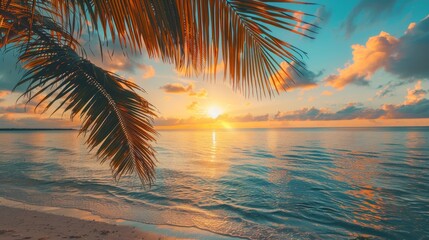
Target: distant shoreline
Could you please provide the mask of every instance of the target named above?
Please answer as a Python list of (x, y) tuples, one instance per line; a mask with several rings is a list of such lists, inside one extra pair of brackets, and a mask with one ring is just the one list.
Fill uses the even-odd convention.
[(77, 131), (80, 129), (68, 128), (0, 128), (0, 131)]
[[(226, 130), (224, 131), (233, 130), (330, 130), (334, 129), (341, 130), (353, 130), (376, 129), (393, 129), (397, 130), (404, 129), (422, 129), (429, 130), (429, 126), (362, 126), (330, 127), (332, 126), (326, 127), (325, 126), (319, 127), (271, 127), (273, 128), (268, 127), (264, 128), (265, 127), (257, 127), (251, 128), (245, 127), (241, 127), (229, 129), (223, 128), (187, 128), (175, 127), (155, 126), (155, 130), (160, 131), (205, 131), (220, 130), (218, 131)], [(78, 131), (81, 129), (75, 128), (0, 128), (0, 132), (3, 131)]]
[(334, 130), (349, 130), (356, 131), (372, 129), (373, 130), (410, 130), (417, 129), (427, 131), (429, 131), (429, 126), (352, 126), (330, 127), (332, 126), (326, 127), (325, 126), (319, 127), (275, 127), (269, 128), (271, 127), (258, 127), (250, 128), (246, 127), (228, 128), (183, 128), (179, 127), (175, 128), (165, 127), (159, 127), (155, 126), (156, 131), (229, 131), (233, 130), (234, 131), (246, 131), (250, 130), (259, 131), (264, 130), (277, 131), (275, 130), (284, 131), (302, 131), (321, 130), (325, 131)]

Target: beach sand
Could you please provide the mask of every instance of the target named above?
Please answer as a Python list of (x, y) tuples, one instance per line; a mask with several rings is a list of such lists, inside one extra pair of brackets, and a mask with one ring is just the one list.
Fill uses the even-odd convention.
[(130, 226), (122, 226), (96, 221), (90, 221), (69, 217), (16, 208), (0, 206), (0, 240), (22, 240), (27, 239), (34, 240), (71, 239), (78, 239), (93, 240), (97, 239), (104, 240), (114, 240), (119, 239), (123, 240), (134, 239), (156, 240), (163, 239), (176, 239), (149, 232), (142, 232)]

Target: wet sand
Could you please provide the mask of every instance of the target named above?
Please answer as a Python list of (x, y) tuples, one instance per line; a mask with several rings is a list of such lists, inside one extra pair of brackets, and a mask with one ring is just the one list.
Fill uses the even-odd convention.
[(75, 218), (16, 208), (0, 206), (0, 239), (9, 240), (25, 240), (23, 239), (38, 240), (65, 239), (106, 240), (112, 240), (121, 239), (125, 240), (132, 239), (156, 240), (165, 239), (176, 239), (149, 232), (143, 232), (133, 227), (127, 226), (122, 226), (96, 221), (91, 221)]

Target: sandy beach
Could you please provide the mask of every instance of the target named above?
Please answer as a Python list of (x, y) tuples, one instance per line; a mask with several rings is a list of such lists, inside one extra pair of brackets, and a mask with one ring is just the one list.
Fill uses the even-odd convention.
[(84, 240), (109, 239), (113, 240), (120, 239), (126, 240), (137, 239), (154, 240), (165, 239), (176, 239), (152, 233), (143, 232), (133, 227), (115, 225), (97, 221), (90, 221), (69, 217), (16, 208), (0, 206), (0, 239), (5, 240), (15, 240), (32, 239), (39, 240), (62, 239), (86, 239)]

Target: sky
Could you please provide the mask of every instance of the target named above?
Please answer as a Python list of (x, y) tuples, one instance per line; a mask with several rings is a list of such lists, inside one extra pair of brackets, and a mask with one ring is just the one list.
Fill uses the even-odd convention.
[[(313, 40), (284, 32), (278, 32), (277, 35), (308, 53), (305, 60), (308, 70), (285, 92), (270, 98), (245, 97), (242, 93), (233, 91), (228, 80), (223, 80), (223, 65), (219, 62), (217, 82), (205, 81), (201, 76), (187, 77), (175, 70), (174, 66), (164, 63), (156, 59), (149, 59), (145, 54), (126, 57), (116, 50), (111, 58), (101, 60), (94, 44), (89, 41), (85, 44), (93, 50), (93, 54), (89, 56), (91, 61), (133, 81), (147, 91), (142, 95), (157, 108), (158, 117), (155, 121), (156, 128), (219, 128), (314, 127), (375, 126), (429, 126), (429, 8), (426, 0), (350, 0), (346, 1), (322, 0), (314, 0), (319, 5), (299, 7), (302, 11), (316, 14), (319, 18), (305, 18), (321, 27)], [(25, 97), (17, 100), (20, 95), (20, 89), (10, 92), (22, 74), (13, 52), (0, 51), (0, 128), (34, 128), (79, 127), (79, 119), (69, 120), (68, 115), (41, 113), (41, 109), (34, 111), (37, 100), (24, 105)]]

